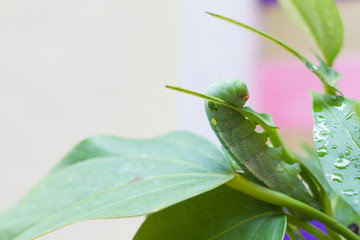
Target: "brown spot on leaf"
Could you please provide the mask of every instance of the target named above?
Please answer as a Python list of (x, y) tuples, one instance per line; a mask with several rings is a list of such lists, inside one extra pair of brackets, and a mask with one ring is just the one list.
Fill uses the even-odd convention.
[(132, 179), (131, 182), (133, 183), (134, 182), (138, 182), (142, 180), (144, 180), (140, 177), (136, 177)]

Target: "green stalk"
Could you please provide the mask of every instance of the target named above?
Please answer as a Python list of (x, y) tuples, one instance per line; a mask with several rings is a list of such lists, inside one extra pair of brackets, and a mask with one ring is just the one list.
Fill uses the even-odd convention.
[(332, 240), (329, 236), (317, 228), (310, 224), (299, 219), (288, 214), (286, 214), (287, 220), (287, 222), (300, 228), (312, 235), (320, 240)]
[(293, 231), (294, 232), (295, 232), (298, 237), (302, 240), (305, 240), (298, 228), (294, 227), (296, 226), (289, 225), (291, 229), (292, 227)]
[(287, 195), (270, 189), (259, 185), (252, 182), (246, 178), (240, 175), (235, 175), (237, 176), (226, 184), (235, 189), (259, 200), (279, 206), (284, 207), (288, 209), (296, 211), (306, 216), (317, 220), (325, 225), (343, 236), (349, 240), (360, 240), (360, 237), (347, 228), (346, 226), (342, 225), (332, 218), (327, 215), (308, 205), (292, 198)]
[(267, 127), (263, 127), (265, 131), (269, 134), (269, 137), (270, 141), (274, 147), (277, 147), (282, 146), (283, 150), (283, 155), (282, 153), (283, 160), (287, 163), (291, 164), (297, 162), (297, 158), (285, 144), (281, 138), (277, 130), (277, 129)]
[(293, 232), (289, 226), (287, 226), (286, 231), (287, 235), (289, 236), (290, 240), (298, 240), (298, 239)]
[(323, 82), (322, 81), (323, 87), (323, 89), (325, 94), (336, 95), (336, 93), (335, 89), (329, 86)]
[[(328, 197), (323, 188), (321, 190), (321, 203), (323, 210), (323, 212), (329, 216), (334, 217), (330, 202)], [(329, 235), (335, 240), (341, 240), (341, 237), (335, 232), (327, 227), (326, 228), (326, 229)]]

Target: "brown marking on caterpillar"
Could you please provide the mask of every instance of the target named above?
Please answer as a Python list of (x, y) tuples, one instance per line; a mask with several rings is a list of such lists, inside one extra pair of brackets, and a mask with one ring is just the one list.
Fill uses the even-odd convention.
[(265, 163), (260, 163), (261, 166), (265, 165), (263, 164)]
[(234, 133), (230, 134), (233, 136), (236, 134)]
[(248, 150), (248, 148), (244, 147), (243, 150)]

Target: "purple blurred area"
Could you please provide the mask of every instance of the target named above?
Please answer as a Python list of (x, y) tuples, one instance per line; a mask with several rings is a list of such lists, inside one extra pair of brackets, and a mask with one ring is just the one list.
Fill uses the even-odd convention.
[[(318, 239), (314, 237), (308, 233), (300, 229), (300, 232), (305, 239), (308, 240), (316, 240)], [(315, 221), (311, 221), (310, 223), (315, 226), (319, 229), (326, 233), (325, 226), (322, 224), (314, 220)], [(288, 236), (286, 235), (284, 239), (285, 240), (290, 240)]]
[(260, 0), (261, 5), (262, 4), (266, 4), (264, 5), (269, 4), (273, 4), (277, 3), (277, 0)]
[[(260, 3), (265, 5), (272, 4), (277, 4), (277, 0), (260, 0)], [(336, 2), (345, 1), (351, 1), (349, 0), (335, 0)]]

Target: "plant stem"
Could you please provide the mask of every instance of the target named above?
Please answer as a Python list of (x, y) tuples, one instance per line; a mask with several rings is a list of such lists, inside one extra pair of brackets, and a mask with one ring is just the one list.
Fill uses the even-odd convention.
[(360, 240), (360, 237), (358, 236), (346, 227), (342, 225), (332, 218), (316, 209), (311, 207), (308, 205), (292, 198), (287, 195), (270, 189), (259, 185), (252, 182), (246, 178), (240, 175), (235, 175), (237, 176), (226, 184), (235, 189), (259, 200), (279, 206), (294, 210), (306, 216), (317, 220), (340, 234), (349, 240)]
[(331, 240), (331, 238), (326, 234), (317, 228), (310, 224), (299, 219), (288, 214), (286, 214), (287, 219), (288, 223), (289, 223), (298, 227), (309, 233), (320, 240)]
[(277, 129), (267, 127), (263, 127), (265, 131), (269, 134), (269, 138), (273, 146), (276, 147), (282, 146), (283, 150), (283, 160), (287, 163), (291, 164), (297, 162), (297, 158), (296, 157), (285, 144), (281, 138), (277, 130)]
[(323, 82), (323, 86), (324, 92), (325, 94), (336, 95), (336, 91), (335, 90), (324, 83)]
[[(333, 217), (333, 213), (332, 211), (330, 202), (328, 197), (324, 189), (322, 187), (320, 195), (321, 204), (323, 209), (323, 212), (329, 216)], [(326, 228), (326, 229), (329, 235), (335, 240), (341, 240), (341, 237), (335, 232), (331, 229), (327, 227)]]
[(298, 240), (298, 239), (293, 232), (289, 226), (287, 226), (286, 231), (287, 235), (289, 236), (290, 240)]

